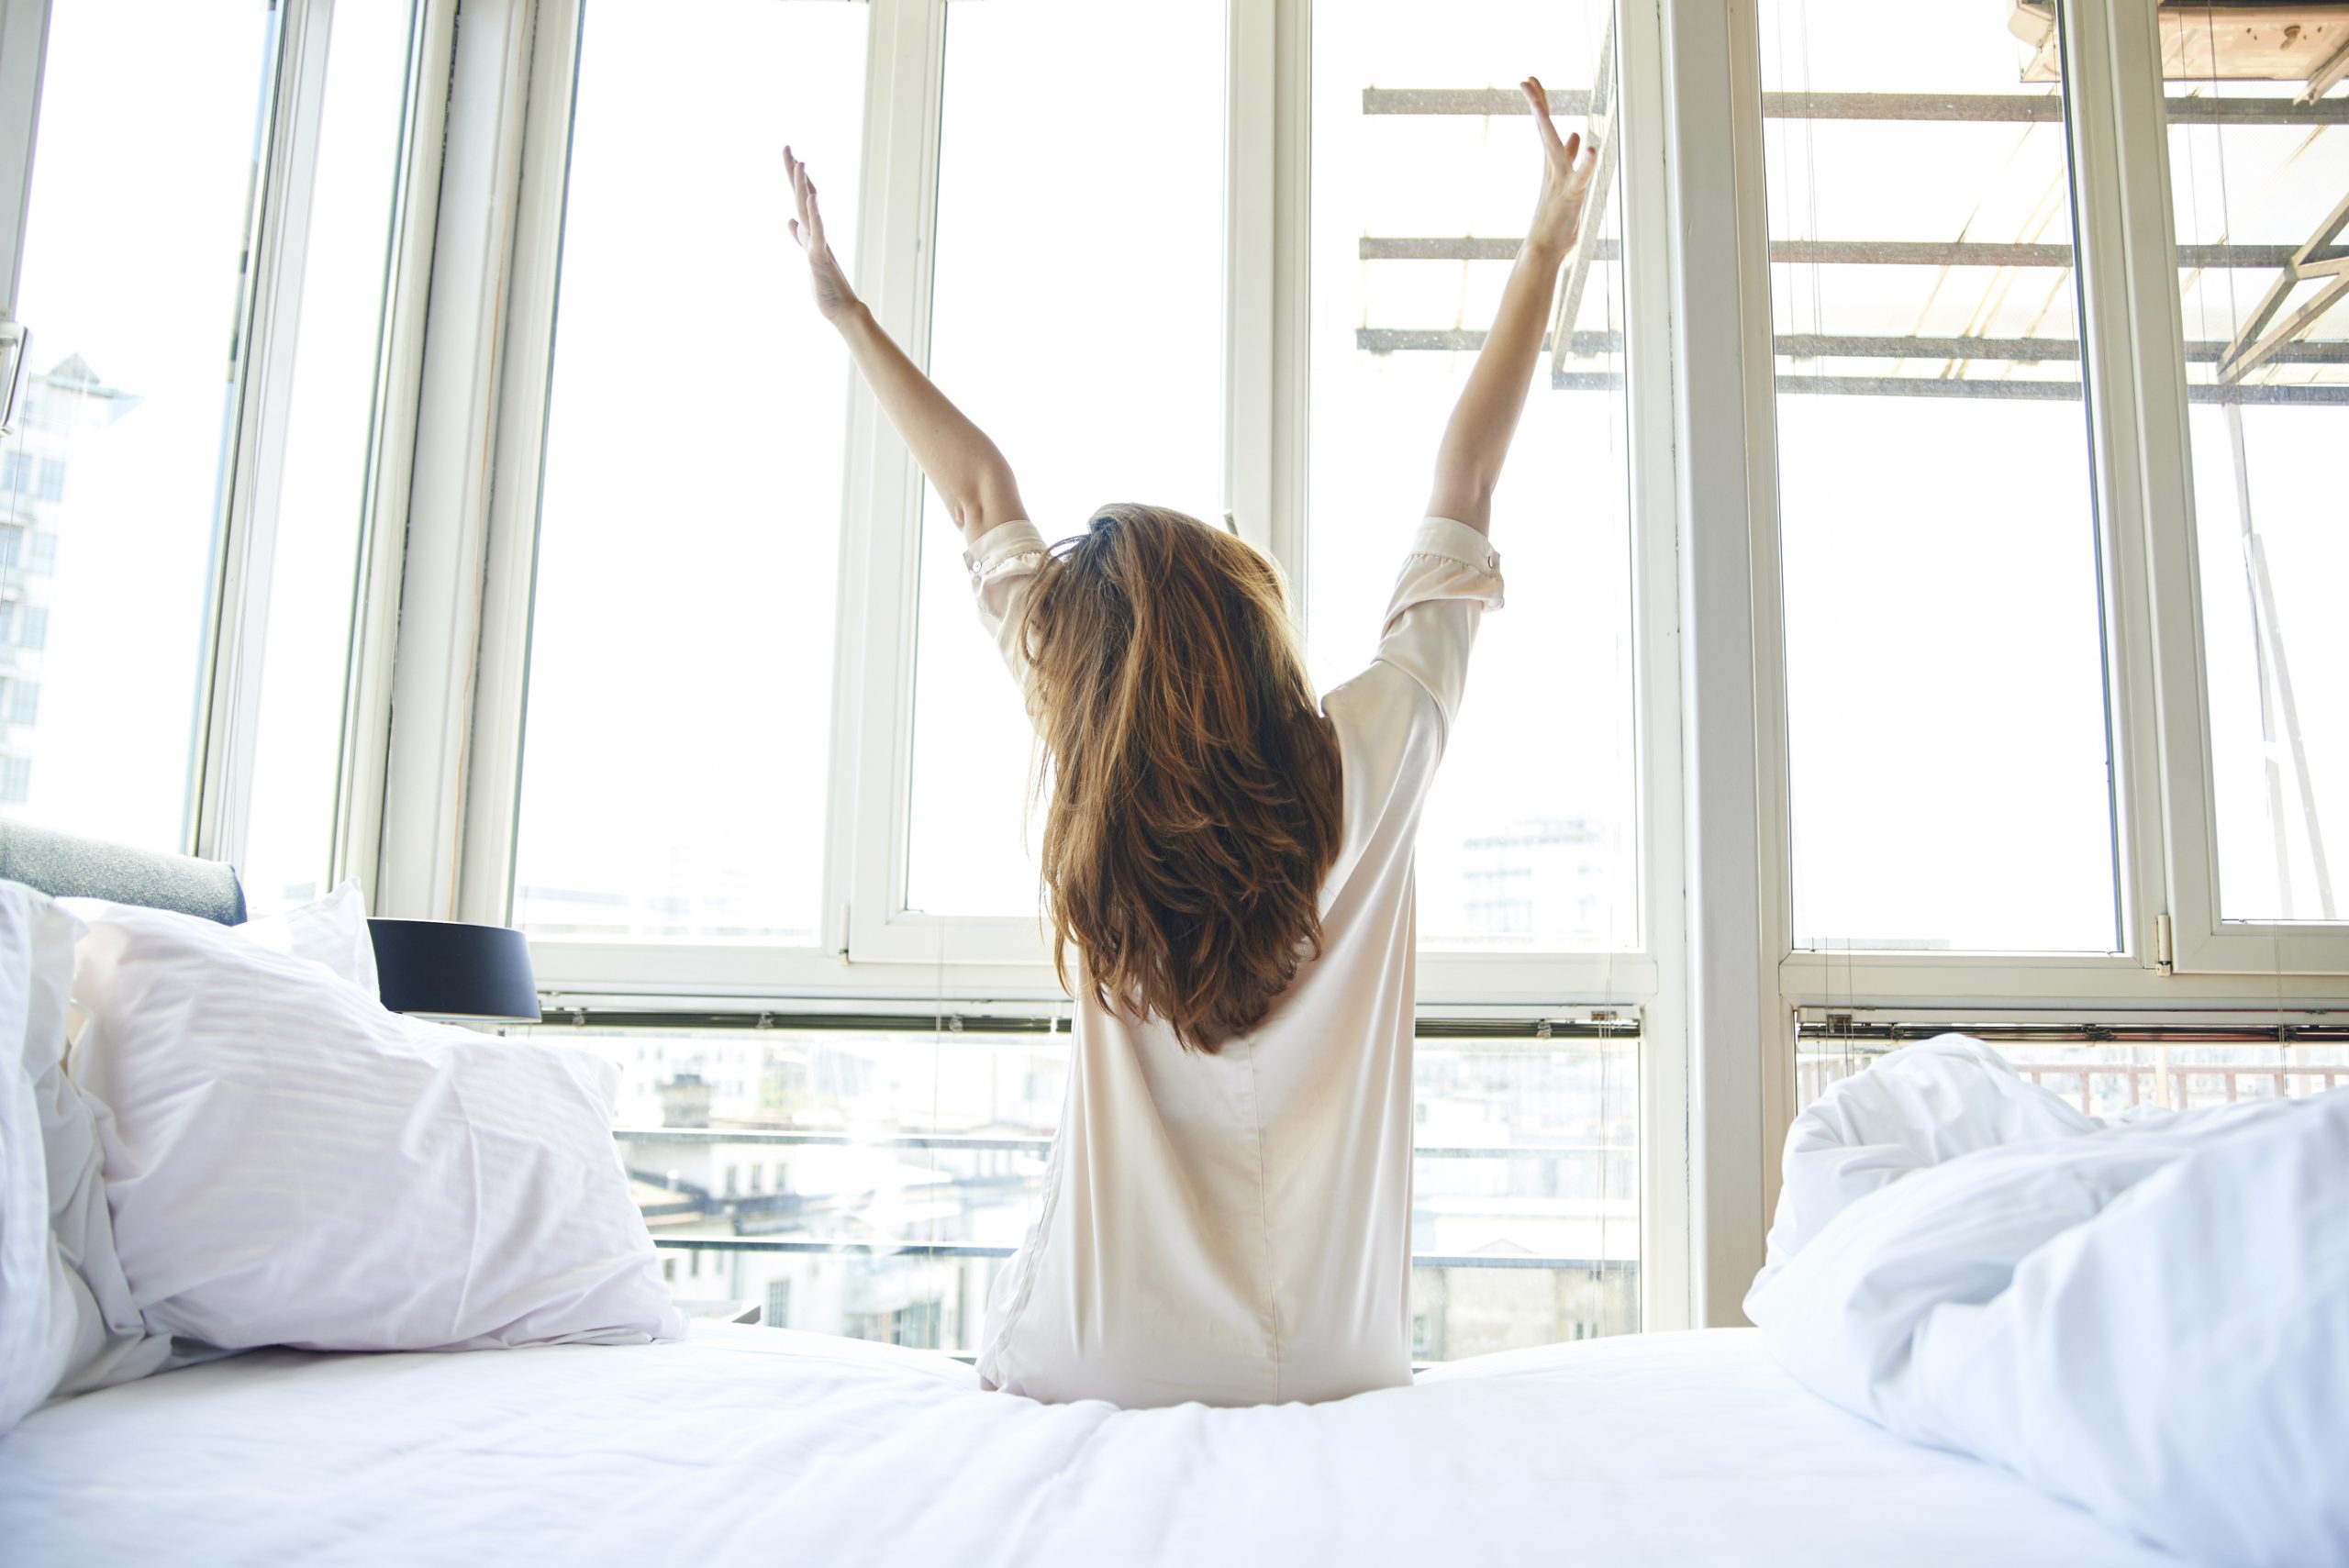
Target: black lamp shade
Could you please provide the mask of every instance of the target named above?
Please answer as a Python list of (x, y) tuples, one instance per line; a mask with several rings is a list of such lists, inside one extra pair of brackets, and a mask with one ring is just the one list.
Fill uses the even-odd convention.
[(371, 917), (369, 925), (377, 964), (383, 1006), (398, 1013), (537, 1023), (540, 1017), (532, 966), (525, 936), (513, 929), (466, 923)]

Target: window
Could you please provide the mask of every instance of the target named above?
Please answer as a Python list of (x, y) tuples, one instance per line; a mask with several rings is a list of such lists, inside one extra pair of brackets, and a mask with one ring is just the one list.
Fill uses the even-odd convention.
[[(2339, 999), (2343, 917), (2326, 914), (2322, 849), (2343, 855), (2343, 653), (2323, 592), (2343, 574), (2315, 458), (2341, 398), (2337, 136), (2349, 91), (2247, 74), (2179, 42), (2198, 8), (1923, 4), (1891, 29), (1858, 0), (1780, 0), (1731, 16), (1736, 95), (1693, 113), (1675, 44), (1687, 12), (1467, 0), (1430, 29), (1424, 5), (1085, 7), (1058, 0), (872, 0), (871, 5), (583, 0), (537, 34), (517, 294), (499, 344), (553, 342), (505, 361), (490, 562), (499, 677), (472, 724), (460, 898), (532, 931), (542, 983), (584, 998), (902, 998), (1042, 1006), (1028, 735), (1008, 680), (974, 631), (958, 543), (801, 296), (773, 160), (787, 133), (822, 179), (833, 239), (879, 318), (1003, 444), (1047, 539), (1074, 536), (1103, 499), (1141, 497), (1235, 523), (1288, 571), (1323, 689), (1360, 670), (1457, 390), (1520, 239), (1532, 154), (1502, 58), (1540, 71), (1569, 126), (1589, 115), (1614, 158), (1496, 510), (1512, 603), (1493, 618), (1419, 845), (1422, 1008), (1509, 1008), (1568, 995), (1636, 1011), (1682, 973), (1710, 995), (1727, 967), (1685, 963), (1690, 914), (1744, 904), (1786, 1008), (1842, 996), (2138, 999), (2189, 1008), (2251, 994), (2241, 975), (2154, 974), (2195, 898), (2170, 848), (2181, 823), (2211, 819), (2210, 920), (2322, 928), (2331, 949), (2262, 940), (2263, 1001)], [(918, 1089), (868, 1137), (842, 1106), (930, 1060), (931, 1037), (782, 1029), (737, 1061), (628, 1040), (671, 1066), (621, 1140), (644, 1143), (648, 1209), (740, 1296), (787, 1281), (803, 1323), (967, 1346), (1063, 1083), (1052, 1051), (985, 1044), (1044, 1113), (989, 1149), (930, 1148)], [(1640, 1246), (1641, 1215), (1673, 1237), (1684, 1131), (1682, 998), (1655, 1009), (1646, 1140), (1583, 1134), (1575, 1158), (1422, 1157), (1426, 1256), (1410, 1307), (1428, 1354), (1674, 1319), (1736, 1270)], [(1585, 1046), (1508, 1070), (1431, 1036), (1417, 1126), (1431, 1149), (1471, 1104), (1514, 1129)], [(1738, 528), (1753, 546), (1753, 706), (1733, 713), (1677, 575)], [(1795, 1080), (1796, 1036), (1770, 1023), (1756, 1055), (1764, 1149)], [(1098, 138), (1066, 83), (1102, 80), (1150, 110)], [(736, 1251), (702, 1206), (711, 1192), (804, 1250)], [(1686, 875), (1685, 824), (1717, 824), (1726, 780), (1753, 809)], [(1674, 424), (1753, 372), (1742, 428)], [(1514, 1228), (1475, 1207), (1495, 1195), (1589, 1206)], [(2160, 150), (2165, 96), (2176, 227), (2137, 174)], [(1724, 295), (1768, 303), (1751, 348), (1710, 313)], [(2118, 81), (2156, 31), (2175, 81)], [(2176, 244), (2178, 364), (2144, 328), (2170, 301)], [(985, 1218), (952, 1207), (987, 1181), (1007, 1195)], [(1689, 477), (1733, 447), (1739, 484)], [(1735, 1239), (1747, 1218), (1709, 1213), (1702, 1236)], [(1666, 1200), (1642, 1207), (1636, 1144)], [(857, 1236), (906, 1249), (850, 1265)]]
[(31, 760), (24, 757), (0, 757), (0, 804), (21, 805), (28, 798), (30, 784)]
[(2209, 717), (2220, 915), (2223, 920), (2329, 921), (2349, 918), (2349, 625), (2337, 611), (2338, 587), (2349, 580), (2349, 539), (2340, 527), (2339, 478), (2327, 459), (2349, 433), (2349, 277), (2338, 269), (2349, 248), (2349, 98), (2337, 84), (2307, 102), (2324, 62), (2310, 48), (2266, 54), (2237, 44), (2238, 22), (2219, 6), (2165, 7), (2165, 99), (2186, 364), (2203, 681)]
[[(17, 316), (29, 327), (40, 357), (27, 368), (27, 392), (45, 412), (5, 438), (0, 488), (40, 498), (44, 528), (106, 545), (66, 551), (19, 623), (18, 646), (41, 648), (53, 610), (58, 641), (41, 676), (50, 692), (24, 762), (40, 763), (10, 809), (20, 819), (157, 849), (185, 849), (193, 818), (194, 738), (206, 678), (213, 573), (221, 538), (224, 429), (233, 429), (245, 368), (233, 361), (223, 377), (223, 350), (244, 342), (245, 270), (257, 174), (265, 168), (279, 16), (239, 0), (143, 6), (130, 24), (118, 5), (58, 0), (51, 9)], [(66, 463), (76, 469), (70, 501), (62, 480)]]
[[(981, 1029), (806, 1029), (778, 1027), (691, 1032), (565, 1026), (554, 1035), (603, 1051), (622, 1069), (616, 1138), (657, 1244), (692, 1251), (713, 1273), (712, 1295), (770, 1301), (765, 1322), (784, 1327), (795, 1293), (803, 1317), (793, 1327), (969, 1351), (977, 1349), (989, 1284), (1032, 1224), (1066, 1087), (1066, 1035)], [(1418, 1043), (1413, 1313), (1429, 1320), (1416, 1354), (1437, 1360), (1639, 1327), (1641, 1280), (1636, 1038), (1539, 1040), (1531, 1025), (1465, 1031), (1433, 1022)], [(782, 1149), (794, 1155), (763, 1195), (754, 1175)]]
[[(1101, 6), (1085, 0), (990, 0), (947, 6), (929, 365), (941, 384), (1002, 447), (1047, 540), (1083, 533), (1097, 506), (1123, 499), (1169, 506), (1213, 524), (1222, 514), (1223, 7)], [(931, 494), (920, 517), (918, 654), (904, 907), (933, 916), (1037, 915), (1037, 834), (1027, 809), (1031, 733), (1003, 666), (976, 628), (956, 532)], [(1115, 136), (1076, 133), (1068, 83), (1109, 79), (1150, 113), (1121, 117)]]
[(0, 569), (14, 569), (22, 564), (26, 552), (27, 528), (12, 526), (0, 526)]
[(298, 331), (282, 393), (284, 433), (266, 567), (265, 624), (243, 657), (259, 662), (247, 819), (239, 869), (257, 909), (301, 899), (330, 881), (359, 561), (364, 526), (392, 239), (411, 70), (412, 6), (379, 4), (334, 8), (322, 95), (316, 167), (308, 191)]
[(33, 575), (52, 575), (56, 569), (57, 538), (55, 534), (43, 531), (34, 531), (30, 537), (29, 547), (24, 568)]
[[(1312, 673), (1325, 692), (1367, 662), (1400, 559), (1429, 488), (1438, 442), (1500, 294), (1530, 210), (1536, 152), (1513, 76), (1497, 81), (1495, 69), (1539, 61), (1564, 130), (1615, 101), (1615, 35), (1609, 0), (1480, 0), (1447, 9), (1444, 28), (1430, 29), (1422, 6), (1389, 0), (1319, 15), (1313, 31), (1312, 304), (1307, 589)], [(1591, 206), (1596, 239), (1566, 348), (1531, 398), (1494, 506), (1493, 539), (1508, 577), (1508, 606), (1480, 628), (1474, 678), (1418, 838), (1419, 927), (1422, 948), (1553, 951), (1639, 948), (1636, 682), (1620, 183), (1611, 175)]]
[[(2224, 1026), (2176, 1030), (2177, 1034), (2201, 1037), (2191, 1044), (2164, 1040), (2158, 1025), (2137, 1031), (2148, 1038), (2116, 1044), (2048, 1028), (2041, 1039), (2025, 1038), (2029, 1029), (1984, 1028), (1988, 1041), (2024, 1077), (2094, 1117), (2126, 1118), (2157, 1107), (2176, 1111), (2203, 1109), (2248, 1099), (2310, 1096), (2349, 1084), (2349, 1047), (2327, 1020), (2318, 1019), (2290, 1040), (2277, 1043), (2226, 1042)], [(1850, 1023), (1831, 1020), (1807, 1022), (1798, 1062), (1798, 1102), (1808, 1106), (1834, 1083), (1854, 1074), (1905, 1040), (1925, 1037), (1926, 1027), (1899, 1024), (1856, 1038)]]
[(0, 684), (0, 692), (4, 692), (6, 721), (10, 724), (29, 727), (39, 722), (39, 684), (36, 682), (21, 679), (14, 679)]
[(1909, 5), (1896, 29), (1862, 0), (1765, 0), (1760, 10), (1784, 610), (1796, 946), (2108, 952), (2120, 945), (2100, 561), (2082, 381), (2065, 92), (2054, 48), (1998, 10), (1955, 0)]
[(834, 335), (807, 305), (778, 162), (786, 140), (818, 170), (833, 246), (853, 269), (867, 8), (849, 4), (771, 5), (760, 0), (588, 0), (582, 16), (538, 538), (512, 917), (535, 934), (814, 944), (823, 895), (848, 365)]

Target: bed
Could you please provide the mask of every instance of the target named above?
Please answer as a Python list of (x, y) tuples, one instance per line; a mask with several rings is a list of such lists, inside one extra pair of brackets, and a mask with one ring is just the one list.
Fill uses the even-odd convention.
[(1713, 1330), (1585, 1341), (1441, 1365), (1414, 1385), (1318, 1407), (1119, 1411), (1098, 1403), (1052, 1407), (979, 1390), (972, 1370), (950, 1357), (802, 1333), (701, 1320), (675, 1344), (362, 1356), (260, 1351), (51, 1405), (0, 1442), (0, 1538), (12, 1562), (419, 1563), (442, 1562), (604, 1563), (1414, 1563), (2062, 1564), (2074, 1568), (2174, 1562), (1988, 1464), (1903, 1441), (1818, 1399), (1775, 1368), (1753, 1330)]
[[(1579, 1341), (1434, 1366), (1411, 1385), (1319, 1406), (1119, 1410), (1099, 1401), (1053, 1406), (984, 1390), (968, 1364), (941, 1354), (680, 1315), (609, 1141), (609, 1104), (573, 1077), (592, 1057), (397, 1020), (341, 962), (369, 951), (353, 886), (280, 931), (249, 921), (226, 867), (145, 864), (0, 829), (0, 1004), (24, 1055), (0, 1132), (0, 1563), (1342, 1563), (2147, 1564), (2198, 1559), (2276, 1564), (2349, 1561), (2349, 1496), (2333, 1476), (2349, 1412), (2349, 1245), (2332, 1197), (2349, 1184), (2349, 1092), (2102, 1126), (2023, 1082), (1982, 1043), (1951, 1036), (1893, 1054), (1797, 1116), (1769, 1261), (1745, 1307), (1758, 1327)], [(48, 899), (6, 873), (135, 894), (75, 947)], [(64, 1066), (64, 979), (92, 1027)]]

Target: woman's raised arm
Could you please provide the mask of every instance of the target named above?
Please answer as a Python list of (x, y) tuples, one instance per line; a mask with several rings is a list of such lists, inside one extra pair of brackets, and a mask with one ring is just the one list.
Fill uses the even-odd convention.
[(1457, 520), (1481, 532), (1488, 531), (1491, 497), (1524, 405), (1561, 265), (1574, 243), (1596, 157), (1596, 147), (1584, 148), (1578, 135), (1562, 140), (1552, 121), (1544, 91), (1536, 78), (1520, 84), (1531, 105), (1544, 161), (1542, 186), (1532, 223), (1520, 248), (1493, 324), (1443, 436), (1428, 514)]
[(843, 336), (861, 373), (940, 495), (966, 539), (973, 540), (1000, 523), (1026, 517), (1013, 473), (996, 444), (945, 397), (882, 329), (852, 291), (826, 240), (815, 183), (787, 147), (784, 155), (797, 213), (789, 228), (807, 255), (817, 308)]

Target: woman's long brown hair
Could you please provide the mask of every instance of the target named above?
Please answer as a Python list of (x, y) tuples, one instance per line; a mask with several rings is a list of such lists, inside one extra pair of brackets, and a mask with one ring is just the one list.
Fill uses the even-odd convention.
[(1341, 836), (1340, 760), (1335, 739), (1310, 690), (1278, 575), (1267, 558), (1232, 536), (1179, 513), (1134, 504), (1100, 507), (1087, 534), (1053, 553), (1032, 590), (1024, 634), (1039, 723), (1053, 788), (1042, 845), (1042, 876), (1055, 933), (1055, 966), (1067, 984), (1067, 948), (1075, 945), (1097, 999), (1168, 1022), (1184, 1046), (1211, 1052), (1258, 1023), (1322, 940), (1317, 897)]

